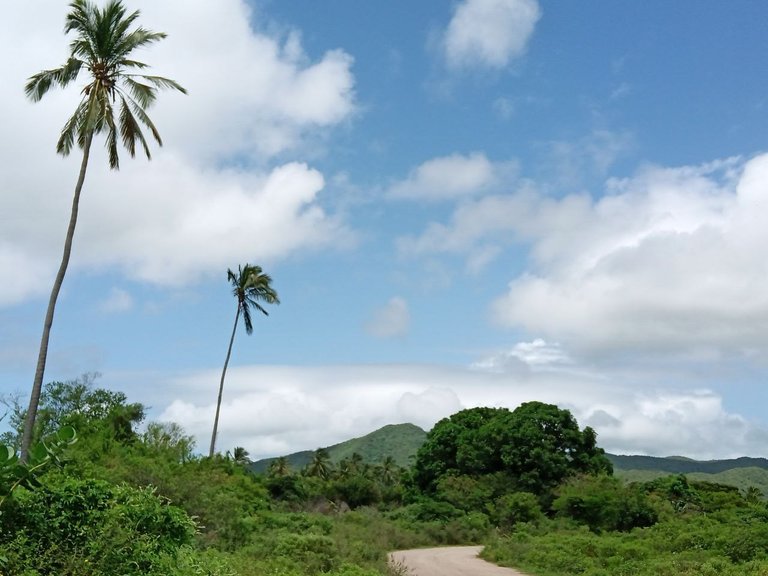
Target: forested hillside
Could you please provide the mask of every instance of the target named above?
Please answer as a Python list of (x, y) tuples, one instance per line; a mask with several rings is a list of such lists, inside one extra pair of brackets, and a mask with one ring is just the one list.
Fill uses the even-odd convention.
[(702, 473), (715, 474), (729, 470), (740, 468), (760, 468), (768, 470), (768, 459), (745, 457), (731, 459), (700, 461), (682, 457), (668, 457), (664, 458), (638, 455), (619, 455), (607, 454), (615, 469), (628, 470), (648, 470), (676, 474)]
[[(362, 437), (356, 438), (324, 448), (327, 452), (331, 462), (337, 464), (345, 458), (349, 458), (354, 454), (360, 455), (365, 463), (377, 464), (389, 457), (399, 466), (404, 467), (408, 466), (426, 437), (426, 432), (414, 424), (405, 423), (385, 426)], [(299, 470), (311, 463), (314, 450), (305, 450), (284, 456), (289, 466), (295, 470)], [(252, 463), (251, 468), (254, 472), (264, 473), (277, 458), (267, 458)]]

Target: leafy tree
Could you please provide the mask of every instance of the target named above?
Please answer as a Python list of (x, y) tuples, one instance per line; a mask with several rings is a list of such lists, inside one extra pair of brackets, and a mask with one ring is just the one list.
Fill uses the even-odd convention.
[(42, 71), (30, 77), (25, 87), (26, 95), (34, 102), (41, 100), (52, 87), (66, 87), (77, 79), (81, 71), (86, 70), (90, 80), (82, 90), (82, 98), (74, 113), (65, 124), (57, 144), (57, 153), (67, 156), (75, 143), (82, 151), (82, 160), (74, 194), (61, 263), (52, 288), (44, 323), (37, 365), (24, 427), (21, 447), (22, 459), (25, 459), (32, 440), (44, 375), (49, 341), (56, 303), (69, 262), (77, 219), (81, 193), (86, 173), (92, 141), (96, 134), (105, 133), (110, 169), (119, 168), (117, 136), (133, 158), (138, 140), (147, 157), (151, 157), (148, 145), (142, 130), (142, 125), (149, 129), (158, 144), (162, 144), (159, 133), (145, 111), (155, 101), (158, 89), (173, 89), (186, 93), (175, 81), (162, 77), (137, 73), (148, 66), (131, 58), (131, 53), (163, 39), (166, 35), (139, 27), (131, 29), (139, 15), (138, 11), (128, 14), (119, 0), (110, 0), (102, 10), (88, 0), (72, 0), (65, 22), (65, 34), (72, 32), (76, 35), (70, 45), (70, 57), (61, 67)]
[(180, 425), (173, 422), (150, 422), (142, 436), (142, 440), (145, 447), (152, 451), (162, 454), (163, 458), (170, 458), (171, 461), (181, 463), (189, 461), (192, 457), (195, 441), (193, 437), (186, 434)]
[(501, 462), (498, 454), (491, 454), (491, 446), (485, 446), (480, 432), (486, 424), (509, 412), (507, 409), (480, 407), (461, 411), (438, 422), (427, 435), (426, 439), (417, 453), (413, 472), (414, 480), (421, 489), (430, 492), (434, 491), (440, 478), (446, 475), (475, 474), (487, 474), (501, 469)]
[(506, 494), (495, 500), (491, 506), (492, 518), (498, 527), (509, 529), (520, 523), (531, 523), (536, 524), (540, 522), (544, 519), (544, 515), (540, 507), (539, 501), (534, 494), (527, 492), (516, 492)]
[(558, 496), (552, 507), (559, 515), (570, 517), (588, 526), (593, 532), (610, 531), (629, 531), (637, 527), (648, 527), (658, 522), (658, 513), (654, 509), (647, 495), (639, 485), (626, 485), (616, 478), (603, 475), (597, 476), (582, 476), (569, 480), (558, 489)]
[[(506, 484), (505, 490), (528, 491), (542, 496), (568, 476), (579, 473), (611, 472), (611, 465), (601, 449), (596, 446), (596, 433), (588, 427), (581, 431), (570, 412), (549, 404), (531, 402), (523, 404), (512, 412), (503, 408), (475, 408), (464, 410), (438, 422), (428, 434), (426, 441), (417, 454), (413, 476), (418, 488), (434, 495), (442, 478), (448, 476), (464, 476), (490, 478), (493, 484)], [(507, 480), (502, 483), (495, 476), (502, 473)]]
[[(124, 393), (93, 387), (98, 374), (94, 373), (87, 373), (76, 379), (63, 382), (57, 381), (47, 383), (43, 388), (40, 399), (33, 437), (35, 442), (53, 435), (56, 431), (68, 426), (75, 428), (80, 436), (80, 446), (99, 445), (99, 449), (103, 449), (105, 443), (115, 442), (127, 444), (138, 438), (135, 429), (144, 418), (144, 406), (139, 403), (129, 403)], [(17, 446), (16, 440), (21, 436), (25, 413), (20, 407), (16, 407), (13, 412), (22, 416), (12, 420), (19, 428), (4, 435), (4, 441), (11, 446)]]
[(543, 489), (553, 488), (567, 477), (577, 473), (587, 474), (612, 473), (612, 466), (602, 450), (596, 446), (596, 432), (588, 426), (581, 432), (575, 419), (568, 410), (563, 410), (554, 405), (537, 402), (529, 402), (521, 405), (507, 417), (494, 424), (490, 437), (501, 441), (501, 459), (506, 470), (515, 478), (520, 489), (541, 493)]
[(228, 279), (232, 287), (232, 292), (237, 301), (237, 311), (224, 365), (222, 372), (218, 394), (216, 410), (209, 452), (210, 457), (214, 456), (216, 439), (225, 377), (239, 320), (242, 315), (246, 331), (249, 336), (253, 330), (251, 315), (251, 306), (268, 316), (267, 310), (259, 303), (264, 302), (268, 304), (279, 304), (278, 295), (271, 285), (272, 279), (258, 266), (248, 264), (238, 267), (238, 272), (234, 273), (231, 269), (228, 269)]

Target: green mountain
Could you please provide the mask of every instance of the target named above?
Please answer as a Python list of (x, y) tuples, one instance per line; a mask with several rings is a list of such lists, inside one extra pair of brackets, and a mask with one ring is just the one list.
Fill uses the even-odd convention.
[(768, 497), (768, 461), (764, 458), (753, 458), (745, 457), (734, 459), (698, 461), (682, 457), (674, 457), (664, 458), (644, 456), (622, 456), (607, 454), (614, 465), (614, 475), (628, 482), (644, 482), (672, 474), (685, 474), (689, 479), (723, 484), (738, 487), (742, 492), (751, 487), (755, 487)]
[[(736, 486), (743, 490), (753, 485), (768, 495), (768, 459), (743, 457), (734, 459), (699, 461), (680, 456), (660, 457), (606, 454), (613, 464), (616, 477), (629, 481), (646, 481), (671, 474), (686, 474), (690, 479), (707, 481)], [(385, 426), (364, 436), (326, 447), (332, 463), (336, 464), (355, 453), (360, 454), (364, 462), (372, 464), (378, 463), (390, 455), (399, 466), (407, 467), (426, 438), (426, 432), (414, 424), (398, 424)], [(315, 450), (304, 450), (286, 456), (291, 471), (299, 471), (310, 463)], [(251, 463), (251, 469), (257, 473), (265, 473), (275, 458), (268, 458)]]
[(618, 455), (606, 454), (613, 464), (615, 470), (630, 471), (636, 471), (640, 470), (662, 472), (670, 474), (687, 474), (696, 473), (715, 474), (738, 468), (760, 468), (768, 470), (768, 459), (744, 457), (733, 459), (698, 461), (678, 456), (665, 458), (633, 455)]
[[(331, 462), (335, 464), (355, 453), (360, 454), (364, 462), (372, 464), (379, 463), (388, 456), (392, 457), (399, 466), (407, 467), (426, 438), (426, 432), (415, 425), (406, 423), (385, 426), (360, 438), (356, 438), (331, 446), (325, 447), (329, 454)], [(310, 463), (314, 454), (314, 450), (307, 450), (290, 454), (286, 456), (291, 470), (296, 471), (300, 470)], [(275, 458), (270, 458), (257, 461), (251, 464), (251, 469), (257, 473), (265, 473)]]

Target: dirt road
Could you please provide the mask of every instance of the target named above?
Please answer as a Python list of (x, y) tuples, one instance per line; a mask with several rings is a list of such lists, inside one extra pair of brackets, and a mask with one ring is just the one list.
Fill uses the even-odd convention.
[(399, 551), (390, 554), (390, 562), (404, 564), (409, 570), (409, 574), (413, 576), (525, 576), (521, 572), (508, 568), (503, 568), (485, 561), (477, 557), (483, 546), (469, 546), (467, 547), (448, 547)]

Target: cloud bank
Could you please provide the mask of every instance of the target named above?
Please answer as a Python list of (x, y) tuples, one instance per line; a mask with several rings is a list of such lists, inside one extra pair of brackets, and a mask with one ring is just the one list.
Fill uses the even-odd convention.
[[(528, 355), (520, 353), (516, 365), (494, 370), (416, 365), (333, 366), (317, 367), (241, 366), (230, 370), (221, 414), (219, 444), (222, 450), (237, 445), (244, 446), (255, 458), (287, 454), (296, 451), (326, 446), (368, 433), (386, 424), (410, 422), (429, 430), (438, 420), (465, 408), (480, 406), (515, 407), (523, 402), (535, 400), (553, 403), (573, 411), (581, 426), (592, 425), (599, 433), (599, 445), (612, 452), (648, 454), (662, 456), (680, 454), (700, 459), (764, 455), (768, 431), (723, 407), (722, 397), (709, 390), (651, 390), (638, 385), (638, 381), (611, 374), (597, 375), (573, 366), (550, 368), (541, 353), (545, 344), (520, 343), (518, 353), (528, 348)], [(198, 446), (206, 446), (215, 408), (215, 384), (219, 373), (212, 371), (182, 377), (163, 384), (172, 395), (175, 389), (177, 396), (159, 415), (159, 419), (178, 422), (198, 438)], [(531, 349), (538, 349), (539, 354), (531, 355)]]

